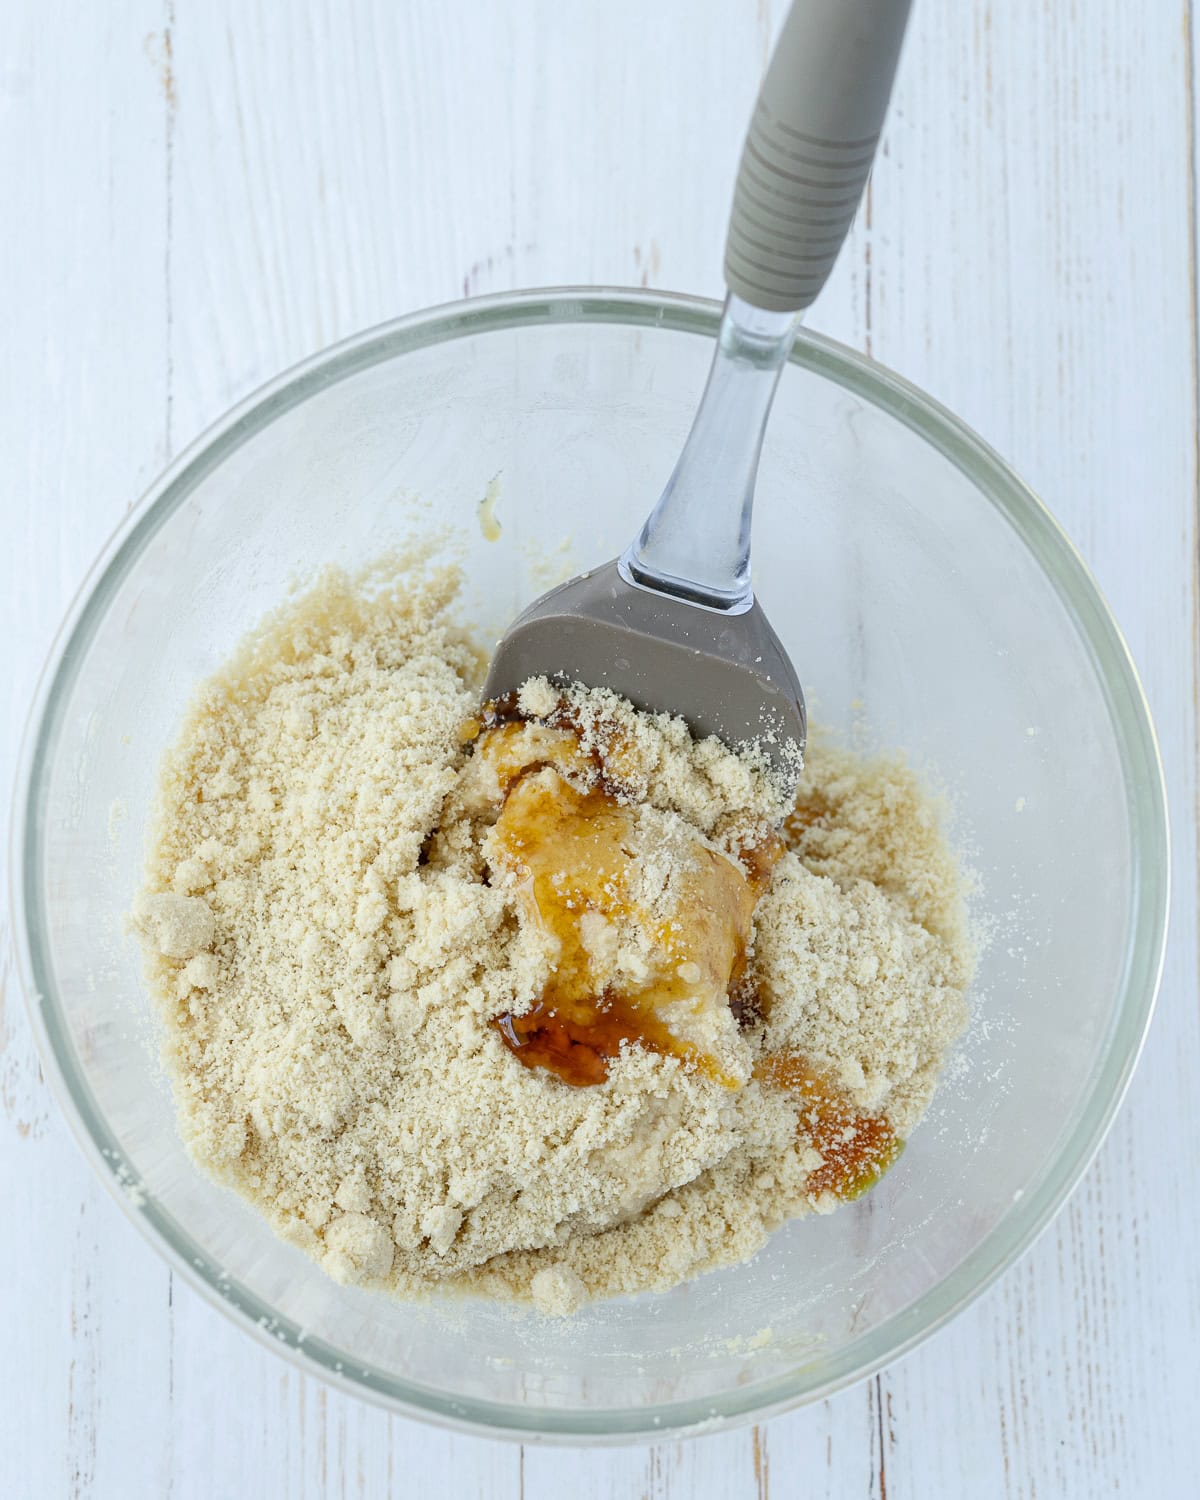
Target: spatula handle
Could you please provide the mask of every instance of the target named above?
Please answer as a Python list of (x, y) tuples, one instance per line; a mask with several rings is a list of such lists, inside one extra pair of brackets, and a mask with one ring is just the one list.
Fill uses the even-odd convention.
[(814, 301), (829, 275), (861, 199), (874, 157), (891, 91), (911, 0), (794, 0), (760, 91), (740, 163), (725, 255), (725, 276), (729, 288), (746, 302), (768, 311), (803, 311)]

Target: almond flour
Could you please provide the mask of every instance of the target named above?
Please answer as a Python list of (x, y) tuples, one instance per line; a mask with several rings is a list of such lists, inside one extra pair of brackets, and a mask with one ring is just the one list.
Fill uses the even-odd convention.
[[(496, 1022), (530, 1015), (556, 971), (562, 948), (530, 912), (517, 843), (505, 846), (503, 769), (477, 736), (482, 659), (451, 621), (455, 574), (416, 566), (402, 576), (330, 574), (271, 616), (197, 696), (161, 775), (144, 888), (134, 905), (185, 1138), (197, 1163), (251, 1200), (281, 1235), (313, 1254), (333, 1277), (415, 1295), (442, 1289), (531, 1301), (545, 1312), (569, 1313), (590, 1298), (658, 1288), (751, 1254), (787, 1219), (840, 1201), (825, 1184), (856, 1118), (895, 1146), (918, 1124), (949, 1046), (962, 1027), (972, 963), (959, 876), (932, 803), (899, 759), (864, 761), (836, 748), (813, 746), (793, 812), (755, 761), (602, 692), (527, 684), (518, 706), (528, 722), (518, 751), (547, 789), (581, 799), (601, 776), (630, 820), (629, 910), (654, 911), (678, 929), (699, 870), (728, 872), (788, 813), (785, 844), (743, 943), (746, 978), (758, 1000), (739, 1022), (709, 981), (723, 941), (668, 949), (685, 1003), (665, 1019), (678, 1050), (624, 1044), (594, 1086), (578, 1087), (518, 1059)], [(637, 979), (663, 945), (644, 923), (599, 907), (581, 928), (583, 947), (611, 981)], [(803, 1060), (807, 1091), (782, 1086), (779, 1060)]]

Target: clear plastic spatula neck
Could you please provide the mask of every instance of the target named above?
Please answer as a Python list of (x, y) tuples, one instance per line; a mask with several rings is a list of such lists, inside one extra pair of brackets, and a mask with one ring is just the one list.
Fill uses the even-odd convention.
[(762, 311), (731, 292), (725, 303), (712, 366), (696, 416), (674, 471), (640, 532), (618, 562), (621, 575), (626, 581), (731, 614), (745, 613), (753, 603), (750, 562), (752, 513), (758, 464), (771, 405), (799, 323), (799, 314)]

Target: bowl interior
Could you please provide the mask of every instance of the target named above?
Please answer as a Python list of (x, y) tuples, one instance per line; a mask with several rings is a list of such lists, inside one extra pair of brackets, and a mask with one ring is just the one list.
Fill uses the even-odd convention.
[[(1165, 911), (1162, 789), (1145, 709), (1120, 641), (1080, 563), (1036, 502), (963, 430), (904, 387), (821, 341), (803, 340), (780, 388), (762, 465), (755, 531), (755, 587), (804, 680), (814, 722), (873, 744), (902, 746), (949, 794), (955, 835), (979, 878), (974, 911), (985, 941), (969, 1031), (928, 1116), (895, 1169), (859, 1204), (784, 1229), (751, 1264), (715, 1273), (672, 1293), (599, 1305), (563, 1323), (475, 1302), (410, 1305), (335, 1284), (190, 1163), (179, 1140), (134, 945), (122, 939), (122, 918), (136, 888), (154, 771), (193, 687), (292, 583), (330, 561), (354, 566), (412, 538), (446, 530), (466, 553), (465, 613), (486, 639), (551, 582), (623, 548), (670, 470), (704, 381), (715, 318), (703, 304), (581, 296), (511, 299), (411, 319), (332, 352), (254, 398), (184, 457), (116, 539), (64, 637), (31, 743), (22, 889), (38, 1025), (73, 1112), (132, 1212), (192, 1278), (298, 1357), (376, 1396), (450, 1420), (555, 1434), (629, 1434), (733, 1417), (821, 1393), (881, 1363), (959, 1307), (1025, 1245), (1082, 1171), (1128, 1078), (1151, 1006)], [(476, 508), (497, 475), (500, 540), (485, 541)]]

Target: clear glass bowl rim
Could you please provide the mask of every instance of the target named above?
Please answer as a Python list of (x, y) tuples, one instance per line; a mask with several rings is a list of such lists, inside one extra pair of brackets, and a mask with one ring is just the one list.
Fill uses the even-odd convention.
[(1153, 1011), (1164, 958), (1169, 900), (1169, 833), (1163, 772), (1151, 716), (1128, 648), (1088, 568), (1044, 504), (983, 441), (942, 406), (898, 376), (830, 339), (802, 330), (791, 362), (843, 387), (903, 423), (952, 463), (1016, 530), (1056, 591), (1091, 652), (1106, 698), (1125, 776), (1132, 836), (1134, 935), (1126, 955), (1119, 1014), (1085, 1110), (1047, 1176), (950, 1275), (905, 1309), (832, 1355), (710, 1399), (596, 1411), (526, 1407), (454, 1396), (360, 1365), (291, 1324), (245, 1287), (228, 1280), (151, 1196), (136, 1204), (123, 1186), (121, 1147), (108, 1128), (77, 1060), (53, 985), (43, 906), (42, 822), (49, 762), (66, 700), (96, 628), (118, 587), (151, 538), (205, 477), (277, 416), (357, 371), (431, 344), (493, 331), (557, 323), (614, 323), (715, 337), (720, 304), (692, 296), (617, 288), (564, 288), (498, 294), (428, 309), (379, 325), (312, 356), (256, 390), (195, 440), (153, 484), (113, 534), (80, 587), (49, 652), (26, 725), (14, 789), (10, 861), (14, 941), (31, 1023), (47, 1076), (82, 1150), (129, 1219), (191, 1286), (253, 1336), (306, 1372), (397, 1412), (477, 1435), (588, 1444), (640, 1441), (725, 1429), (825, 1397), (910, 1352), (983, 1292), (1032, 1244), (1076, 1186), (1110, 1127), (1135, 1068)]

